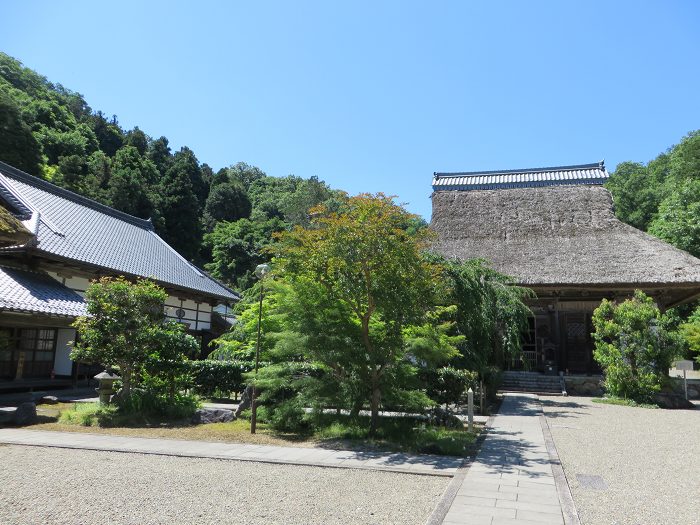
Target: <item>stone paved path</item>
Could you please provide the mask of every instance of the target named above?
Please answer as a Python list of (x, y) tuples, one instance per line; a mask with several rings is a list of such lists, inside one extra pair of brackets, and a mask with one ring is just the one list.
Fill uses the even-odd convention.
[(468, 470), (444, 519), (443, 524), (508, 525), (553, 524), (565, 524), (552, 466), (540, 420), (541, 411), (537, 396), (525, 394), (507, 394), (477, 457)]
[(36, 446), (139, 453), (191, 457), (197, 457), (273, 463), (376, 470), (453, 477), (462, 464), (463, 458), (432, 455), (415, 455), (400, 453), (388, 453), (338, 450), (317, 448), (280, 447), (274, 446), (132, 437), (120, 436), (5, 428), (0, 428), (0, 443)]

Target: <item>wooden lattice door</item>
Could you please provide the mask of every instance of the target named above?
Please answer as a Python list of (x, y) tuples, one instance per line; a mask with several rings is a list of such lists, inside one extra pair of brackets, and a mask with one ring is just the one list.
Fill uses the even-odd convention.
[(590, 313), (566, 313), (564, 323), (564, 333), (566, 353), (566, 368), (572, 373), (586, 373), (590, 371), (592, 356), (593, 345), (591, 335), (592, 328)]

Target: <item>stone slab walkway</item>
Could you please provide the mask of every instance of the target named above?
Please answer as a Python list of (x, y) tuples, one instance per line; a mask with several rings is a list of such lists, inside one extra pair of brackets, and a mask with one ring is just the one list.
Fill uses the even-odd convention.
[[(442, 523), (447, 524), (502, 525), (565, 524), (553, 467), (559, 467), (551, 459), (546, 440), (540, 417), (542, 413), (537, 396), (525, 394), (506, 394), (478, 455), (464, 475)], [(573, 522), (567, 520), (566, 525)]]
[(137, 453), (189, 457), (194, 457), (327, 467), (362, 469), (451, 477), (456, 473), (463, 462), (462, 458), (432, 455), (415, 455), (400, 453), (389, 453), (339, 450), (315, 448), (283, 447), (260, 445), (130, 437), (96, 434), (0, 428), (0, 443), (20, 445)]

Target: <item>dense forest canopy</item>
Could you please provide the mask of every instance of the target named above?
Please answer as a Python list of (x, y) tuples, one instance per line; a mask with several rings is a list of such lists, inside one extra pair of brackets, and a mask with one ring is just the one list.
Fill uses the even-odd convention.
[[(273, 232), (287, 230), (295, 225), (308, 226), (308, 208), (322, 203), (333, 210), (346, 197), (315, 177), (306, 179), (292, 175), (281, 178), (268, 176), (259, 168), (240, 162), (216, 171), (198, 160), (194, 152), (186, 146), (173, 153), (166, 137), (152, 138), (137, 127), (125, 131), (117, 120), (91, 108), (80, 94), (53, 83), (4, 53), (0, 53), (0, 159), (20, 169), (135, 216), (152, 219), (157, 232), (185, 257), (209, 270), (214, 276), (239, 289), (245, 289), (252, 283), (251, 270), (265, 259), (264, 249), (271, 241)], [(606, 185), (614, 197), (616, 213), (620, 219), (700, 257), (700, 131), (695, 131), (647, 164), (629, 161), (619, 164)]]
[(4, 53), (0, 53), (0, 159), (26, 172), (135, 216), (152, 219), (157, 232), (184, 257), (207, 268), (216, 277), (239, 289), (245, 288), (252, 282), (251, 271), (263, 258), (262, 249), (271, 242), (272, 233), (308, 223), (307, 209), (321, 203), (331, 206), (345, 195), (314, 176), (308, 179), (291, 175), (283, 178), (270, 177), (258, 168), (241, 162), (216, 171), (200, 161), (188, 146), (173, 152), (166, 137), (152, 138), (137, 127), (127, 131), (121, 127), (116, 116), (108, 117), (100, 111), (94, 111), (80, 94), (53, 83)]
[(645, 165), (638, 162), (624, 162), (619, 164), (606, 185), (614, 197), (616, 215), (622, 220), (640, 229), (648, 232), (700, 258), (700, 131), (693, 131), (676, 144)]

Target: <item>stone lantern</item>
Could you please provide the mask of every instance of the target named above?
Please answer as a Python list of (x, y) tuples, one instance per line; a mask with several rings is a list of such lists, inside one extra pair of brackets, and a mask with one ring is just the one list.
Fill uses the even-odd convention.
[(99, 404), (110, 404), (110, 398), (115, 392), (113, 387), (116, 380), (120, 379), (120, 377), (105, 370), (93, 377), (99, 381), (99, 385), (96, 391), (99, 395)]

